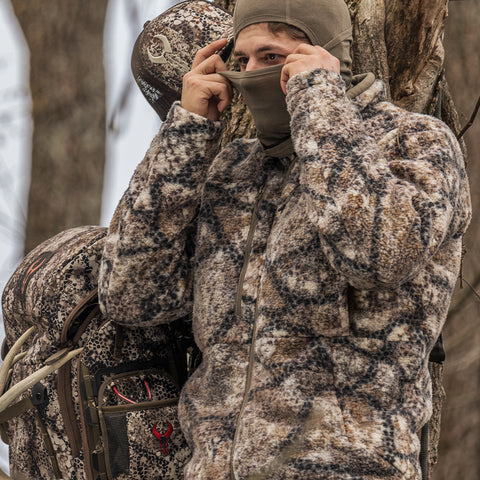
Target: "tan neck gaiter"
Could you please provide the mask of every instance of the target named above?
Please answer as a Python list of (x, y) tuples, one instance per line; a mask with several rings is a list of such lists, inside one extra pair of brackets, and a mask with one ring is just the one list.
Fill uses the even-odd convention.
[(258, 138), (266, 150), (281, 143), (290, 138), (290, 117), (287, 109), (285, 95), (281, 89), (280, 80), (283, 64), (251, 71), (243, 72), (224, 71), (219, 73), (228, 79), (233, 86), (241, 93), (254, 119)]

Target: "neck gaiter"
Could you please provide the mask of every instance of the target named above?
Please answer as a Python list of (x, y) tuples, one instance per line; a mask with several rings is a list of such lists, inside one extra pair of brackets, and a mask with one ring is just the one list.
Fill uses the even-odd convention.
[(244, 72), (225, 71), (219, 73), (229, 80), (234, 87), (241, 93), (254, 119), (258, 138), (265, 149), (269, 149), (282, 143), (290, 138), (290, 117), (287, 109), (285, 97), (280, 85), (280, 78), (283, 65), (275, 65), (275, 66)]

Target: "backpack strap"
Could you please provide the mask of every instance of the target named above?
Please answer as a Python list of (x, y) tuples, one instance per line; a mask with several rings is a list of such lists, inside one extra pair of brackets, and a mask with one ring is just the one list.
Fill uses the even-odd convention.
[[(22, 380), (0, 396), (0, 413), (3, 422), (31, 408), (39, 409), (43, 404), (36, 403), (38, 399), (40, 381), (76, 356), (80, 354), (83, 349), (71, 350), (67, 348), (61, 350), (47, 360), (46, 365), (37, 371)], [(8, 373), (18, 357), (17, 355), (12, 354), (8, 362), (3, 363), (0, 368), (0, 376), (4, 387), (8, 378)], [(35, 328), (31, 327), (14, 344), (9, 354), (18, 350)], [(16, 398), (31, 388), (32, 386), (34, 391), (31, 397), (20, 401), (13, 405), (9, 406)], [(52, 462), (57, 478), (61, 478), (56, 462), (56, 458), (53, 454)], [(0, 470), (0, 480), (11, 478)], [(51, 457), (53, 452), (50, 451), (49, 442), (47, 442), (47, 448)], [(39, 426), (43, 426), (42, 421)]]
[(11, 402), (36, 384), (41, 380), (81, 353), (83, 348), (72, 350), (66, 348), (59, 351), (48, 360), (46, 365), (19, 382), (0, 396), (0, 412), (6, 411)]
[[(21, 348), (31, 334), (36, 330), (33, 325), (19, 337), (6, 356), (4, 361), (0, 367), (0, 392), (4, 393), (0, 397), (0, 415), (3, 415), (12, 401), (53, 372), (67, 364), (74, 358), (82, 352), (83, 348), (72, 349), (72, 346), (66, 347), (60, 350), (47, 359), (44, 366), (4, 392), (6, 386), (10, 375), (10, 371), (13, 366), (19, 359), (23, 358), (23, 354), (18, 354)], [(94, 290), (82, 300), (72, 312), (69, 317), (65, 325), (71, 325), (73, 320), (76, 318), (90, 306), (91, 306), (94, 299), (94, 305), (98, 305), (97, 296), (97, 291)], [(78, 330), (83, 331), (93, 316), (91, 311)], [(19, 404), (23, 402), (18, 402), (17, 409), (23, 408)]]
[[(1, 413), (1, 422), (7, 421), (23, 413), (32, 408), (36, 409), (35, 413), (45, 444), (49, 456), (52, 464), (52, 468), (56, 479), (61, 479), (62, 475), (60, 471), (55, 451), (39, 411), (48, 405), (48, 399), (45, 388), (39, 381), (33, 388), (32, 396), (26, 398), (14, 405), (10, 407)], [(8, 480), (12, 478), (0, 469), (0, 480)], [(19, 480), (21, 479), (30, 480), (17, 471), (13, 480)]]
[[(61, 366), (58, 371), (57, 382), (57, 392), (60, 412), (64, 421), (65, 430), (71, 446), (72, 456), (76, 457), (79, 453), (82, 447), (80, 428), (76, 420), (75, 409), (73, 401), (71, 378), (71, 360)], [(81, 337), (92, 320), (100, 314), (98, 302), (98, 294), (97, 289), (94, 289), (73, 309), (64, 324), (61, 335), (61, 344), (68, 344), (72, 347), (77, 345)]]
[(47, 398), (44, 386), (39, 382), (33, 386), (32, 395), (23, 399), (15, 404), (10, 406), (4, 410), (0, 412), (0, 425), (8, 421), (35, 407), (48, 403), (48, 398)]

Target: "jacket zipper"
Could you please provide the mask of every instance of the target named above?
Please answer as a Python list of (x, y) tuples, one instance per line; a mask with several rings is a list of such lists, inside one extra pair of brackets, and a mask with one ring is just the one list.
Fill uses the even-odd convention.
[[(260, 188), (257, 197), (255, 201), (254, 208), (247, 238), (244, 261), (240, 275), (237, 287), (235, 307), (235, 313), (237, 316), (241, 316), (241, 304), (243, 285), (249, 260), (251, 253), (253, 238), (258, 221), (258, 213), (259, 207), (264, 195), (266, 184), (263, 184)], [(283, 192), (295, 163), (295, 156), (291, 161), (285, 176), (281, 190)]]
[(255, 202), (246, 243), (244, 261), (240, 275), (237, 287), (236, 299), (235, 308), (235, 313), (237, 316), (241, 316), (241, 301), (242, 297), (243, 285), (251, 253), (253, 241), (253, 237), (255, 232), (258, 221), (258, 212), (261, 200), (263, 199), (263, 197), (266, 185), (264, 183), (260, 189)]
[[(251, 343), (249, 351), (248, 367), (243, 398), (235, 430), (234, 438), (232, 443), (230, 459), (230, 476), (232, 480), (235, 480), (234, 468), (233, 464), (234, 460), (234, 451), (238, 440), (240, 421), (243, 416), (247, 401), (248, 394), (250, 390), (252, 380), (255, 348), (254, 349), (258, 327), (257, 323), (258, 309), (258, 298), (255, 304), (254, 319)], [(260, 189), (256, 199), (247, 239), (244, 262), (238, 283), (235, 308), (235, 313), (239, 318), (241, 315), (241, 304), (243, 285), (252, 249), (253, 238), (258, 222), (258, 210), (267, 185), (263, 184)], [(285, 176), (281, 191), (283, 192), (295, 163), (295, 157), (293, 157)]]
[[(254, 235), (258, 221), (258, 210), (267, 185), (263, 184), (260, 189), (256, 199), (247, 238), (244, 261), (237, 288), (235, 311), (236, 316), (241, 317), (241, 302), (243, 289), (243, 285), (251, 253)], [(254, 348), (257, 331), (257, 301), (255, 305), (253, 329), (251, 343), (249, 351), (249, 357), (247, 375), (242, 403), (238, 417), (231, 449), (230, 462), (230, 475), (232, 479), (235, 479), (233, 461), (233, 456), (236, 444), (238, 439), (239, 425), (245, 409), (248, 393), (250, 389), (252, 377), (252, 368), (254, 357)]]

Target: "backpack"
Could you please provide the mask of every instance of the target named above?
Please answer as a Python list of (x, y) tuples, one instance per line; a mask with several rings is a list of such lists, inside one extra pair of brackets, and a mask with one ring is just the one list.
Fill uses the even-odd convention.
[(26, 256), (8, 282), (3, 293), (2, 303), (6, 336), (2, 350), (3, 363), (0, 369), (0, 431), (4, 442), (10, 445), (10, 472), (13, 479), (69, 479), (76, 480), (119, 479), (183, 479), (183, 468), (191, 453), (180, 428), (177, 413), (178, 398), (181, 387), (200, 359), (194, 343), (188, 318), (169, 325), (127, 328), (103, 317), (98, 305), (97, 288), (98, 272), (107, 228), (91, 226), (74, 228), (61, 233), (44, 242)]

